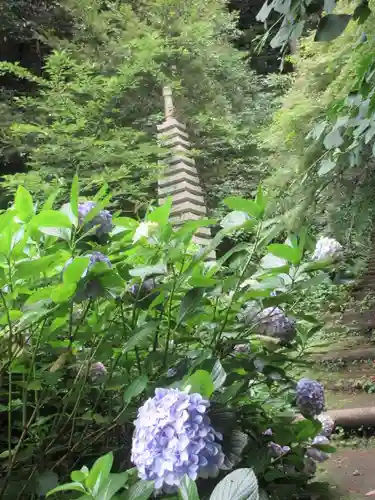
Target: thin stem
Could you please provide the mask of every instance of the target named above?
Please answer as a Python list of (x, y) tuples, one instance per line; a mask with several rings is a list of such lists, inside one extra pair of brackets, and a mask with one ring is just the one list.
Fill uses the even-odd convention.
[[(21, 435), (15, 448), (13, 453), (10, 457), (10, 463), (8, 471), (6, 476), (4, 480), (3, 486), (0, 492), (0, 498), (3, 498), (4, 494), (6, 491), (7, 487), (11, 474), (14, 465), (19, 451), (29, 428), (34, 420), (38, 412), (39, 408), (41, 404), (42, 398), (40, 398), (30, 418), (27, 423), (24, 427)], [(44, 396), (45, 390), (43, 394)]]
[(163, 369), (165, 369), (167, 364), (167, 360), (168, 354), (169, 344), (171, 333), (171, 325), (172, 311), (172, 307), (175, 289), (176, 289), (176, 277), (174, 269), (172, 265), (172, 270), (174, 277), (169, 303), (168, 312), (168, 328), (166, 341), (165, 348), (163, 364)]
[[(8, 371), (8, 450), (9, 458), (8, 456), (9, 463), (9, 467), (11, 467), (12, 459), (12, 373), (11, 364), (9, 364)], [(8, 346), (8, 359), (11, 360), (12, 358), (13, 329), (8, 306), (4, 295), (1, 289), (0, 294), (1, 298), (6, 314), (9, 331)]]
[(220, 329), (217, 335), (214, 336), (213, 341), (216, 345), (216, 349), (217, 349), (222, 335), (228, 321), (229, 315), (231, 311), (233, 304), (238, 292), (241, 283), (249, 265), (251, 262), (255, 252), (259, 238), (262, 227), (262, 223), (260, 223), (258, 227), (253, 247), (245, 264), (243, 269), (237, 282), (232, 296), (223, 321)]

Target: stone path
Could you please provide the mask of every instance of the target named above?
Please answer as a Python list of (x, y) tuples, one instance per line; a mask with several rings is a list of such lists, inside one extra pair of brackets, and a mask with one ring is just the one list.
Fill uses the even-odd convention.
[(334, 454), (331, 459), (325, 463), (324, 471), (321, 471), (319, 479), (324, 480), (330, 483), (334, 500), (344, 499), (356, 500), (370, 498), (375, 498), (375, 496), (365, 496), (370, 492), (375, 489), (375, 447), (368, 449), (343, 449)]
[[(326, 399), (327, 409), (350, 409), (375, 407), (375, 394), (370, 394), (361, 390), (361, 385), (356, 383), (362, 380), (369, 380), (375, 377), (375, 365), (374, 361), (353, 363), (352, 360), (365, 359), (375, 360), (375, 344), (369, 345), (363, 337), (345, 339), (346, 346), (340, 345), (341, 349), (336, 345), (334, 349), (314, 355), (315, 360), (323, 361), (343, 361), (342, 365), (316, 368), (315, 372), (316, 378), (326, 386)], [(327, 482), (331, 485), (332, 498), (328, 500), (355, 500), (375, 498), (375, 444), (371, 445), (372, 441), (367, 441), (369, 446), (359, 448), (353, 443), (354, 448), (342, 447), (320, 468), (318, 479)], [(374, 495), (367, 496), (372, 491)]]

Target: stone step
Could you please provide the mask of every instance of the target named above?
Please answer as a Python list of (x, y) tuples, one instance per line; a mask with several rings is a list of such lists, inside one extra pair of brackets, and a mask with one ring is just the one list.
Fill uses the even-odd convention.
[[(359, 348), (338, 350), (329, 352), (319, 353), (315, 352), (311, 357), (312, 360), (316, 362), (334, 362), (341, 361), (345, 363), (356, 361), (375, 360), (375, 346), (371, 345), (367, 345)], [(375, 373), (375, 367), (374, 369), (374, 375)]]

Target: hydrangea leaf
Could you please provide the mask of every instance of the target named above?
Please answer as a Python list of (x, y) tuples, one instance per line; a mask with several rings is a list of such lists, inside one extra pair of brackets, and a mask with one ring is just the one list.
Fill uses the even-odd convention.
[(252, 469), (248, 469), (242, 468), (243, 469), (238, 469), (226, 476), (215, 488), (210, 496), (210, 500), (259, 500), (259, 491), (257, 479)]
[(179, 499), (182, 500), (199, 500), (199, 496), (197, 487), (195, 482), (192, 480), (186, 475), (185, 475), (181, 482), (181, 484), (179, 488)]

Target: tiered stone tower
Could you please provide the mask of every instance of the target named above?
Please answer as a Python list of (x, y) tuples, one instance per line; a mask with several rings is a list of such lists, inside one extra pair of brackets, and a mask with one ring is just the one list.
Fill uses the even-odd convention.
[[(178, 121), (174, 115), (174, 108), (171, 88), (165, 86), (163, 91), (165, 110), (165, 121), (158, 126), (158, 138), (162, 145), (168, 148), (169, 152), (163, 162), (166, 166), (158, 183), (158, 190), (159, 204), (163, 204), (168, 197), (172, 197), (172, 204), (171, 219), (176, 227), (189, 220), (197, 220), (207, 215), (204, 197), (194, 159), (191, 153), (190, 144), (186, 126)], [(211, 233), (209, 228), (199, 228), (193, 238), (194, 243), (204, 246), (210, 242)], [(210, 254), (209, 258), (214, 259), (216, 255)]]

